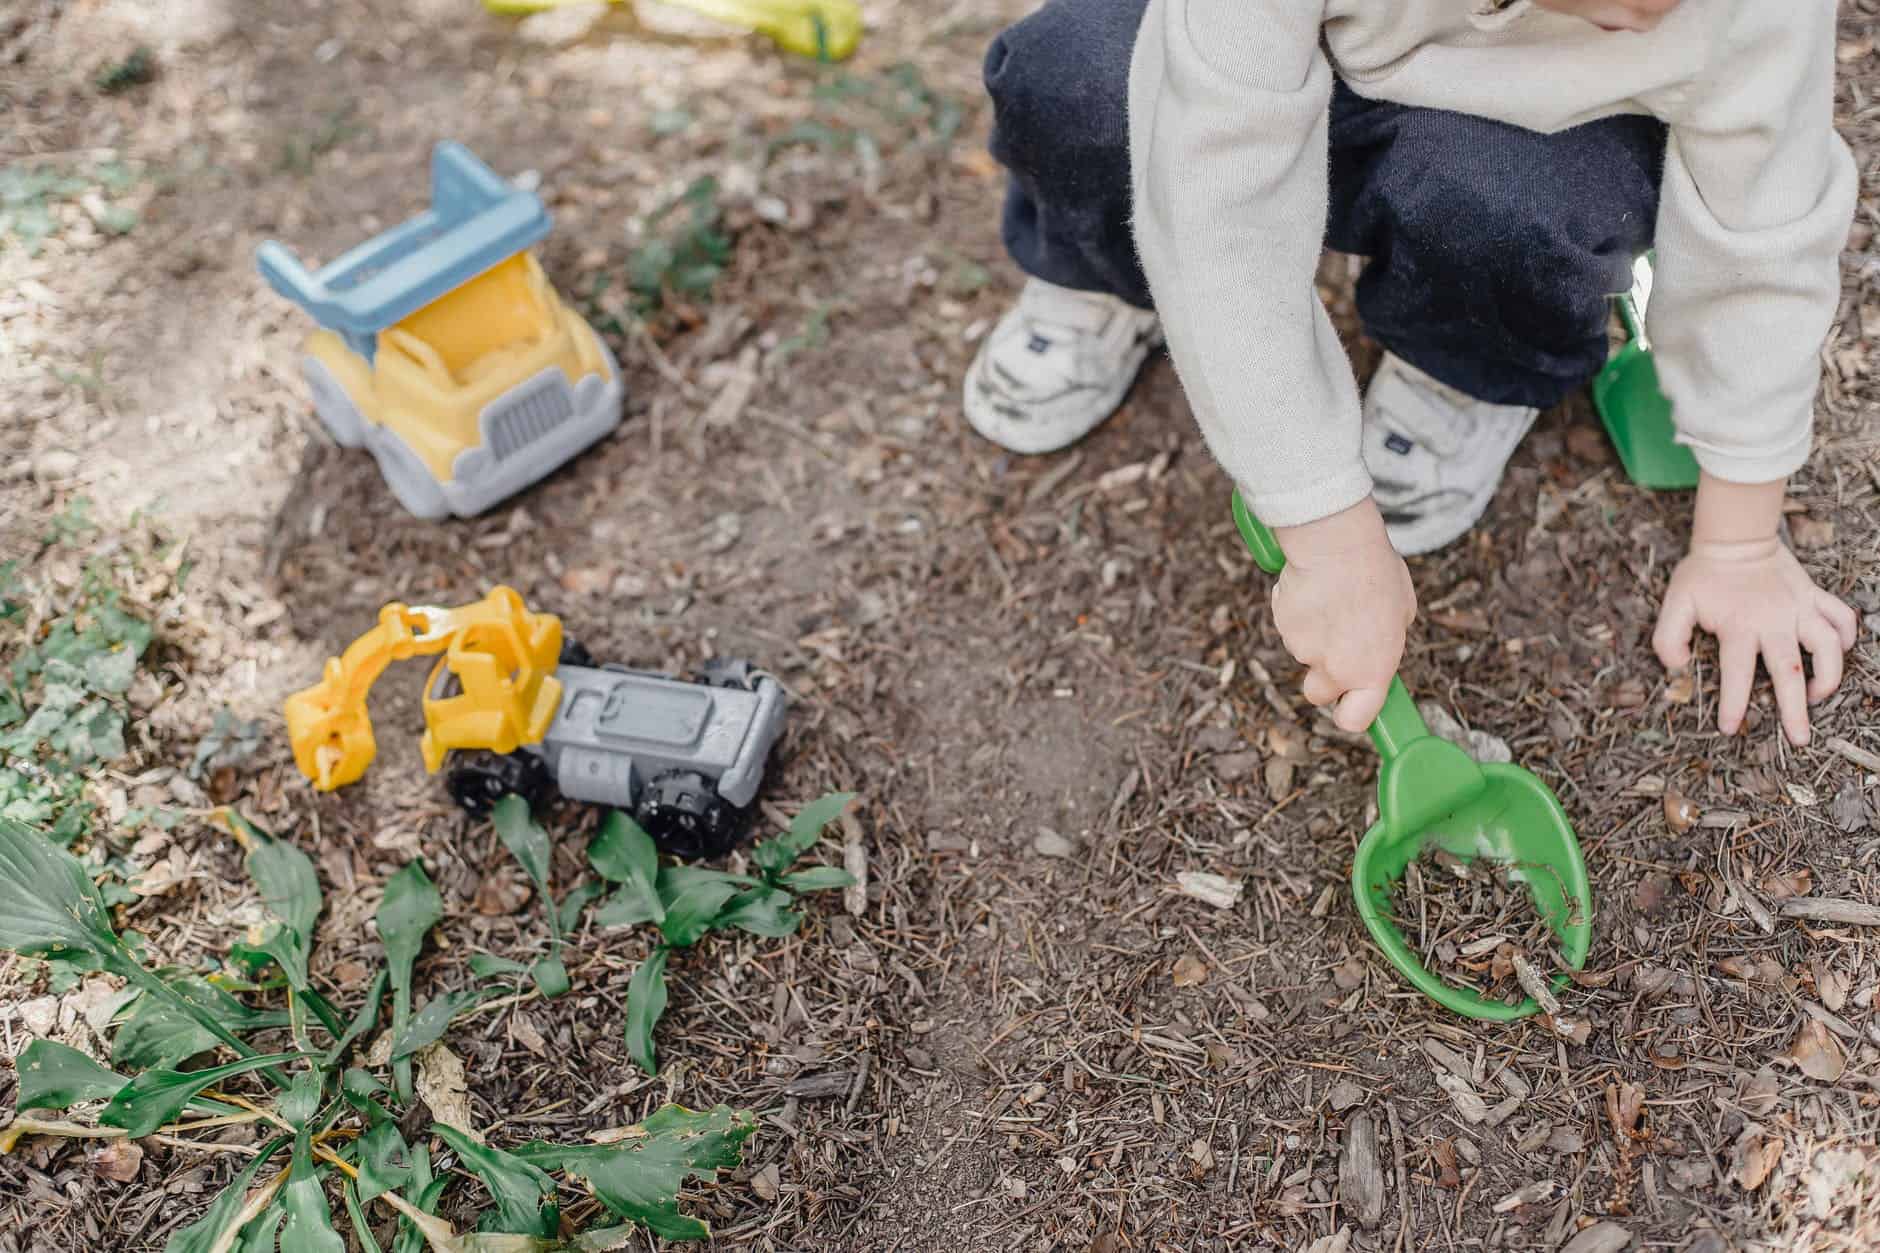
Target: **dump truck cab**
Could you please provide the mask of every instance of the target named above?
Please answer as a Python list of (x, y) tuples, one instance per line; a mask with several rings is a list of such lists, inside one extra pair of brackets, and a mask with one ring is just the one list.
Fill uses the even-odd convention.
[(540, 479), (610, 431), (620, 420), (623, 391), (617, 362), (592, 328), (561, 300), (530, 250), (549, 232), (552, 220), (536, 195), (509, 185), (459, 144), (445, 142), (432, 155), (432, 208), (312, 272), (279, 243), (267, 242), (257, 252), (260, 271), (273, 288), (305, 309), (322, 327), (308, 339), (302, 363), (317, 415), (339, 444), (371, 451), (399, 502), (418, 517), (472, 516)]

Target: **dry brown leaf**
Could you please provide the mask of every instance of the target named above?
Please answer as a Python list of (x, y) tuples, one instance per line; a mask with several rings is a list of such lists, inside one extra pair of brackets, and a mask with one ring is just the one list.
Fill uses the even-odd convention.
[(1669, 876), (1661, 873), (1651, 873), (1640, 880), (1635, 890), (1635, 906), (1642, 913), (1648, 915), (1656, 913), (1670, 889), (1672, 881)]
[(1607, 701), (1611, 707), (1621, 709), (1634, 709), (1642, 707), (1646, 703), (1647, 693), (1643, 681), (1636, 677), (1626, 677), (1613, 687)]
[(1695, 803), (1678, 790), (1667, 787), (1663, 799), (1663, 808), (1666, 825), (1673, 831), (1681, 834), (1687, 832), (1695, 826), (1701, 814)]
[(751, 1180), (752, 1191), (761, 1199), (768, 1202), (774, 1202), (778, 1198), (780, 1191), (780, 1166), (773, 1162), (755, 1173)]
[(415, 1053), (417, 1067), (416, 1092), (431, 1111), (434, 1120), (457, 1129), (482, 1144), (485, 1138), (472, 1125), (466, 1075), (462, 1060), (444, 1045), (438, 1042)]
[(1295, 768), (1294, 761), (1281, 757), (1272, 757), (1266, 762), (1263, 772), (1263, 779), (1269, 798), (1276, 802), (1283, 800), (1292, 790)]
[(1732, 1178), (1744, 1191), (1755, 1191), (1765, 1183), (1781, 1157), (1784, 1145), (1781, 1139), (1772, 1135), (1765, 1135), (1758, 1130), (1746, 1130), (1735, 1149)]
[(1333, 971), (1333, 981), (1339, 989), (1347, 991), (1357, 988), (1364, 982), (1366, 971), (1366, 964), (1361, 954), (1354, 954)]
[(1806, 866), (1788, 872), (1773, 872), (1762, 879), (1761, 887), (1764, 894), (1774, 900), (1783, 900), (1810, 894), (1813, 886), (1812, 871)]
[(1602, 429), (1591, 424), (1576, 424), (1567, 432), (1566, 443), (1567, 449), (1572, 456), (1580, 461), (1595, 465), (1607, 464), (1613, 459), (1611, 445)]
[(1826, 547), (1833, 544), (1836, 536), (1836, 524), (1830, 519), (1818, 519), (1805, 515), (1793, 515), (1788, 519), (1791, 537), (1798, 549), (1808, 550)]
[(1687, 705), (1695, 698), (1696, 684), (1694, 673), (1687, 668), (1673, 673), (1669, 678), (1663, 695), (1665, 702), (1680, 705)]
[(128, 1138), (110, 1141), (90, 1153), (89, 1162), (94, 1173), (99, 1177), (122, 1183), (132, 1183), (139, 1175), (144, 1155), (141, 1146)]
[(1848, 999), (1849, 983), (1847, 976), (1829, 966), (1820, 957), (1811, 960), (1811, 969), (1817, 993), (1823, 1005), (1832, 1012), (1839, 1013), (1844, 1007)]
[(512, 1038), (539, 1057), (546, 1055), (547, 1041), (527, 1014), (518, 1012), (510, 1020), (510, 1031)]
[(1172, 980), (1175, 986), (1180, 987), (1196, 986), (1204, 982), (1207, 976), (1207, 967), (1201, 959), (1192, 953), (1186, 953), (1176, 960), (1172, 974)]
[(1802, 1026), (1783, 1057), (1798, 1068), (1804, 1075), (1822, 1082), (1831, 1083), (1837, 1082), (1845, 1072), (1846, 1060), (1842, 1048), (1825, 1025), (1810, 1018)]
[(530, 885), (506, 866), (485, 876), (474, 896), (472, 907), (478, 913), (485, 916), (507, 916), (524, 908), (532, 894)]
[(1444, 1139), (1437, 1142), (1432, 1150), (1432, 1157), (1439, 1171), (1438, 1186), (1451, 1189), (1459, 1188), (1461, 1182), (1459, 1174), (1456, 1149), (1452, 1140)]
[(1622, 1140), (1638, 1139), (1644, 1134), (1640, 1125), (1645, 1115), (1645, 1097), (1643, 1089), (1636, 1085), (1623, 1082), (1606, 1090), (1606, 1112), (1615, 1137)]

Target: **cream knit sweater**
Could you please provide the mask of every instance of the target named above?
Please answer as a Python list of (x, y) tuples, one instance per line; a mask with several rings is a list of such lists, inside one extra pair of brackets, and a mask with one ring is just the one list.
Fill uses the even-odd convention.
[(1680, 434), (1709, 474), (1740, 483), (1777, 480), (1800, 467), (1809, 453), (1819, 350), (1838, 305), (1840, 256), (1856, 198), (1856, 165), (1831, 124), (1836, 20), (1834, 0), (1687, 0), (1650, 34), (1613, 32), (1518, 1), (1500, 9), (1490, 0), (1151, 0), (1135, 48), (1128, 99), (1136, 239), (1177, 368), (1210, 447), (1265, 522), (1293, 526), (1348, 508), (1372, 490), (1359, 450), (1359, 398), (1349, 364), (1313, 285), (1326, 220), (1329, 104), (1335, 73), (1366, 98), (1460, 111), (1549, 132), (1618, 113), (1650, 113), (1670, 126), (1648, 327)]

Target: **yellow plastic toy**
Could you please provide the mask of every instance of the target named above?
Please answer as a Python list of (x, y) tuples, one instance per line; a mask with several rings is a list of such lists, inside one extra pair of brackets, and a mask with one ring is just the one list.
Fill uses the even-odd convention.
[[(792, 54), (827, 61), (841, 61), (853, 55), (862, 31), (862, 15), (856, 0), (660, 0), (664, 3), (691, 10), (714, 20), (761, 34)], [(522, 15), (590, 0), (483, 0), (486, 8), (499, 14)]]
[(783, 730), (787, 696), (777, 679), (745, 661), (713, 657), (690, 679), (595, 662), (553, 615), (530, 612), (513, 589), (497, 586), (481, 601), (456, 609), (387, 605), (374, 628), (325, 665), (321, 682), (289, 697), (284, 710), (296, 764), (318, 791), (330, 791), (359, 779), (377, 754), (366, 704), (369, 688), (392, 660), (443, 653), (431, 672), (423, 698), (423, 758), (429, 772), (442, 769), (452, 798), (470, 815), (487, 815), (502, 797), (517, 795), (534, 805), (551, 783), (564, 799), (609, 806), (632, 814), (660, 848), (683, 857), (722, 856), (748, 829), (769, 756)]
[(312, 272), (279, 243), (265, 242), (256, 256), (262, 275), (276, 290), (304, 307), (322, 327), (307, 340), (303, 365), (318, 416), (339, 444), (371, 450), (391, 491), (407, 510), (422, 518), (475, 515), (541, 478), (613, 429), (621, 419), (623, 392), (619, 369), (607, 347), (580, 316), (562, 302), (529, 249), (551, 229), (549, 215), (537, 196), (506, 183), (459, 144), (439, 143), (432, 159), (432, 208)]
[(562, 648), (562, 625), (556, 616), (529, 612), (514, 589), (498, 586), (481, 601), (459, 608), (384, 606), (376, 626), (325, 665), (322, 681), (287, 698), (284, 712), (297, 766), (319, 791), (330, 791), (359, 779), (376, 756), (376, 744), (366, 706), (368, 690), (391, 661), (443, 653), (431, 672), (423, 702), (426, 729), (420, 744), (427, 771), (436, 772), (453, 749), (484, 749), (505, 754), (543, 739), (560, 703), (562, 686), (554, 676)]

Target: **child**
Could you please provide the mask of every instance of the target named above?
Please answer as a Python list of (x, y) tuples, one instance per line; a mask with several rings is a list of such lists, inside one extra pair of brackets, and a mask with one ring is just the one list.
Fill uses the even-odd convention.
[[(1403, 555), (1432, 551), (1463, 535), (1489, 503), (1507, 460), (1538, 413), (1586, 381), (1605, 360), (1608, 294), (1626, 288), (1635, 255), (1657, 248), (1649, 331), (1680, 434), (1702, 467), (1689, 554), (1674, 571), (1653, 640), (1667, 667), (1688, 665), (1696, 625), (1719, 637), (1722, 731), (1740, 728), (1760, 654), (1789, 740), (1808, 741), (1808, 704), (1834, 692), (1858, 626), (1853, 610), (1818, 588), (1777, 537), (1786, 479), (1807, 460), (1820, 347), (1840, 298), (1838, 259), (1857, 197), (1854, 160), (1831, 126), (1836, 5), (1830, 0), (1053, 0), (996, 40), (985, 67), (996, 116), (992, 150), (1012, 173), (1003, 228), (1008, 249), (1031, 280), (982, 347), (965, 384), (965, 414), (980, 433), (1018, 453), (1048, 452), (1078, 440), (1112, 413), (1163, 334), (1209, 446), (1290, 557), (1272, 600), (1282, 639), (1306, 669), (1304, 694), (1353, 731), (1379, 710), (1417, 605)], [(1321, 244), (1370, 258), (1357, 287), (1358, 311), (1386, 354), (1362, 402), (1313, 283)]]

